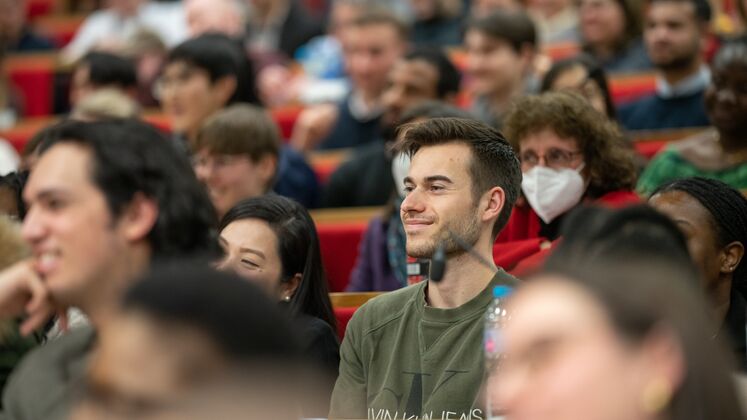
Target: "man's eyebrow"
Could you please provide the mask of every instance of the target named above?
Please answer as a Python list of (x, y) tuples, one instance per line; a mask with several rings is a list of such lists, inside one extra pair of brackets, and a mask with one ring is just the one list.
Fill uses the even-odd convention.
[(433, 175), (425, 178), (425, 181), (429, 183), (440, 181), (449, 183), (453, 183), (453, 181), (448, 177), (444, 175)]

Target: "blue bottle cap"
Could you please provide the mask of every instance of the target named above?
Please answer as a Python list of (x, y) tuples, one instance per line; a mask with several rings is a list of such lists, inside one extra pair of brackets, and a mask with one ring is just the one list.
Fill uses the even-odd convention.
[(511, 287), (503, 285), (498, 285), (493, 288), (493, 297), (497, 299), (498, 298), (503, 298), (509, 296), (512, 292), (513, 291)]

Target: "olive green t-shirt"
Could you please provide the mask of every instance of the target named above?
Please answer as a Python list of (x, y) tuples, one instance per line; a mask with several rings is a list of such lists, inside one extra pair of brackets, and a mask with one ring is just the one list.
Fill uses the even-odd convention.
[(332, 395), (330, 419), (456, 419), (481, 420), (486, 418), (480, 393), (484, 379), (483, 332), (483, 317), (492, 297), (492, 288), (498, 284), (516, 285), (517, 279), (500, 270), (480, 294), (458, 308), (442, 309), (425, 306), (425, 282), (385, 294), (370, 301), (357, 310), (348, 325), (341, 349), (341, 360), (339, 376)]

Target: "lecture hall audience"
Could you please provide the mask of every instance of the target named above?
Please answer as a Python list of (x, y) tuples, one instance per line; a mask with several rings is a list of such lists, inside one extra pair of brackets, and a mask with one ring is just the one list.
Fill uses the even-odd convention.
[[(747, 41), (744, 1), (691, 0), (0, 0), (0, 139), (0, 277), (0, 382), (2, 419), (178, 418), (183, 419), (410, 418), (476, 418), (673, 420), (736, 419), (747, 415), (747, 325), (744, 252), (747, 239)], [(485, 373), (484, 315), (496, 285), (509, 286), (504, 364)]]

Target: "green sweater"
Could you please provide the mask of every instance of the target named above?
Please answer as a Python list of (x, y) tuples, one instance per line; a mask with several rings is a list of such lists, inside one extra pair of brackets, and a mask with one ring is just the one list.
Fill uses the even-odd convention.
[(425, 282), (382, 295), (368, 302), (356, 311), (349, 324), (341, 348), (341, 360), (339, 376), (332, 395), (330, 419), (459, 419), (480, 420), (486, 418), (480, 393), (484, 379), (483, 332), (483, 317), (492, 297), (492, 288), (499, 284), (515, 285), (517, 280), (501, 270), (493, 278), (488, 286), (477, 296), (460, 307), (452, 309), (440, 309), (425, 306)]

